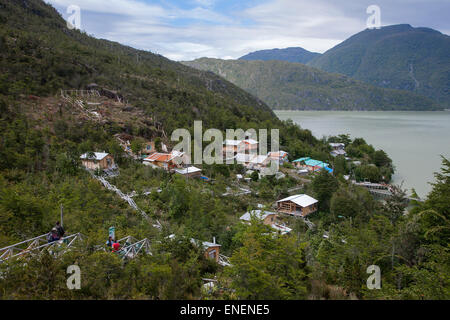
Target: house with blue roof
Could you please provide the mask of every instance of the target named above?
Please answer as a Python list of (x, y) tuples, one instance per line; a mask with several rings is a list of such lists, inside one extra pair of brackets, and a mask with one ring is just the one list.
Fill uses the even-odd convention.
[(323, 169), (331, 173), (334, 171), (330, 168), (328, 163), (310, 158), (311, 157), (303, 157), (293, 161), (294, 165), (295, 165), (300, 168), (305, 168), (313, 172), (319, 171)]

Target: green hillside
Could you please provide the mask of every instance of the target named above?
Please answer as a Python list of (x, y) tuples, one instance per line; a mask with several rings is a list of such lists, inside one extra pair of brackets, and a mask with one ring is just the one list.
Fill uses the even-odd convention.
[(108, 41), (95, 39), (75, 30), (71, 31), (66, 27), (66, 23), (53, 8), (40, 1), (13, 1), (1, 0), (0, 5), (0, 95), (15, 97), (22, 95), (48, 96), (59, 93), (59, 89), (85, 89), (87, 84), (94, 83), (119, 92), (129, 104), (142, 109), (149, 115), (164, 123), (167, 132), (171, 132), (174, 128), (191, 126), (194, 120), (204, 120), (205, 125), (221, 129), (226, 121), (241, 125), (248, 121), (261, 121), (275, 118), (267, 106), (242, 90), (221, 78), (209, 73), (198, 71), (167, 59), (161, 56), (127, 47)]
[(448, 107), (450, 106), (450, 37), (435, 30), (427, 28), (414, 28), (409, 25), (394, 25), (379, 29), (365, 30), (355, 35), (311, 61), (307, 64), (325, 71), (343, 74), (358, 80), (382, 87), (413, 91), (431, 98)]
[(385, 89), (369, 85), (342, 75), (328, 73), (301, 64), (278, 61), (258, 61), (224, 60), (204, 58), (184, 63), (189, 66), (213, 72), (221, 76), (258, 97), (269, 105), (272, 109), (303, 110), (432, 110), (440, 108), (432, 100), (406, 91)]
[[(62, 206), (66, 234), (82, 233), (84, 240), (65, 250), (69, 244), (63, 240), (51, 250), (39, 251), (33, 246), (18, 249), (18, 257), (0, 254), (0, 300), (181, 300), (394, 299), (448, 299), (450, 295), (448, 237), (450, 162), (445, 159), (428, 198), (422, 203), (410, 202), (414, 209), (405, 215), (407, 204), (405, 193), (397, 188), (392, 198), (382, 202), (376, 201), (366, 189), (355, 186), (343, 177), (353, 172), (357, 181), (389, 182), (395, 169), (389, 156), (360, 138), (351, 139), (348, 135), (318, 139), (290, 121), (282, 122), (275, 117), (268, 106), (236, 86), (212, 73), (199, 71), (156, 55), (66, 29), (64, 20), (52, 7), (39, 0), (0, 1), (0, 249), (48, 233), (59, 219)], [(126, 153), (115, 137), (119, 132), (132, 136), (131, 148), (139, 151), (141, 139), (161, 140), (169, 144), (171, 130), (181, 127), (191, 128), (193, 119), (204, 120), (204, 128), (280, 129), (280, 147), (288, 152), (290, 160), (306, 156), (330, 163), (334, 175), (325, 170), (300, 177), (290, 163), (279, 169), (287, 176), (279, 179), (249, 174), (249, 181), (237, 177), (248, 173), (242, 165), (201, 165), (202, 173), (210, 180), (192, 179), (148, 166)], [(277, 200), (290, 196), (293, 192), (311, 195), (319, 200), (318, 211), (307, 218), (315, 225), (312, 229), (302, 219), (280, 215), (278, 222), (292, 228), (292, 232), (284, 235), (254, 218), (248, 226), (239, 219), (244, 213), (262, 206), (269, 211)], [(116, 175), (105, 178), (122, 192), (114, 191), (82, 167), (79, 155), (94, 151), (111, 153), (119, 169)], [(105, 244), (110, 226), (115, 226), (116, 240), (129, 236), (146, 240), (151, 254), (114, 252)], [(223, 266), (205, 254), (205, 248), (190, 239), (219, 243), (221, 256), (232, 265)], [(382, 290), (367, 290), (367, 266), (377, 264), (382, 270)], [(329, 142), (344, 143), (349, 156), (360, 164), (331, 156)], [(81, 289), (68, 289), (68, 267), (74, 265), (81, 269)], [(60, 91), (90, 88), (97, 84), (99, 96)], [(205, 290), (205, 279), (214, 279), (218, 290)], [(179, 318), (178, 308), (167, 308), (167, 318)], [(131, 205), (130, 197), (142, 212)], [(242, 188), (252, 191), (242, 195)], [(134, 250), (143, 249), (133, 243)]]
[(299, 47), (290, 47), (292, 48), (279, 49), (275, 49), (263, 50), (252, 52), (239, 58), (239, 60), (248, 60), (246, 61), (255, 60), (260, 60), (264, 61), (275, 60), (291, 62), (296, 63), (303, 63), (305, 64), (321, 55), (319, 53), (311, 52)]

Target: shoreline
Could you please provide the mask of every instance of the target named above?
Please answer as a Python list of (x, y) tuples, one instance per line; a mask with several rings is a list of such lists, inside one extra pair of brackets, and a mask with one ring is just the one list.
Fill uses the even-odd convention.
[(331, 112), (382, 112), (413, 112), (417, 113), (424, 112), (434, 112), (432, 113), (439, 112), (450, 112), (450, 109), (438, 110), (338, 110), (336, 109), (322, 110), (306, 109), (308, 110), (303, 109), (295, 110), (272, 109), (273, 112)]

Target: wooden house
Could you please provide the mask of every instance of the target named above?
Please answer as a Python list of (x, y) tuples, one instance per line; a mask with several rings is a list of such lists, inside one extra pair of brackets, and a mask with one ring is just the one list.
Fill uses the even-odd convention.
[(268, 157), (272, 160), (278, 161), (279, 164), (282, 165), (287, 162), (288, 162), (288, 153), (284, 151), (281, 151), (277, 152), (270, 152), (268, 153)]
[(113, 169), (115, 166), (114, 158), (109, 154), (107, 153), (100, 153), (96, 152), (94, 153), (87, 153), (83, 154), (80, 158), (84, 167), (91, 170), (102, 170)]
[[(131, 142), (136, 138), (131, 135), (124, 133), (120, 134), (116, 134), (115, 136), (124, 151), (130, 154), (132, 153)], [(148, 155), (156, 152), (155, 143), (152, 141), (144, 141), (140, 153), (143, 155)]]
[(277, 217), (277, 213), (273, 212), (266, 211), (260, 210), (252, 210), (252, 211), (245, 213), (242, 217), (241, 215), (240, 220), (248, 224), (251, 220), (252, 216), (259, 220), (260, 220), (266, 225), (271, 225), (276, 222)]
[(309, 171), (314, 172), (319, 171), (324, 169), (325, 170), (331, 173), (334, 171), (329, 167), (329, 164), (322, 161), (312, 159), (308, 157), (304, 157), (293, 161), (294, 164), (297, 168), (302, 169), (306, 169)]
[(240, 142), (238, 146), (238, 151), (241, 152), (249, 152), (253, 151), (256, 153), (258, 149), (258, 141), (257, 141), (253, 139), (247, 139), (240, 141)]
[(221, 245), (214, 242), (202, 242), (202, 245), (205, 253), (204, 253), (206, 258), (214, 259), (218, 264), (219, 262), (220, 249)]
[(332, 149), (331, 153), (330, 154), (334, 157), (340, 156), (344, 156), (346, 155), (345, 148), (345, 144), (343, 143), (329, 143), (329, 144)]
[(224, 156), (228, 154), (228, 155), (233, 156), (238, 152), (238, 147), (241, 141), (239, 140), (225, 140), (223, 144), (223, 154)]
[(192, 178), (200, 177), (202, 173), (202, 170), (193, 166), (189, 167), (180, 169), (175, 169), (175, 173), (182, 175), (185, 177)]
[(224, 141), (223, 152), (224, 155), (235, 155), (238, 153), (257, 153), (258, 147), (258, 141), (251, 139), (246, 139), (244, 140), (226, 140)]
[(278, 212), (296, 216), (306, 216), (317, 211), (318, 207), (318, 200), (315, 199), (307, 195), (303, 194), (298, 194), (300, 195), (295, 195), (285, 198), (281, 200), (277, 201), (277, 210)]
[(286, 234), (291, 232), (293, 230), (292, 229), (282, 224), (278, 223), (277, 219), (278, 217), (277, 213), (273, 212), (266, 211), (260, 210), (253, 210), (251, 211), (246, 213), (242, 216), (240, 218), (241, 221), (245, 223), (250, 223), (252, 217), (254, 217), (259, 220), (264, 224), (271, 227), (278, 232), (282, 234)]
[(164, 169), (168, 171), (179, 167), (179, 165), (182, 161), (183, 153), (174, 151), (171, 153), (154, 153), (147, 157), (143, 160), (145, 165), (151, 165), (151, 166)]

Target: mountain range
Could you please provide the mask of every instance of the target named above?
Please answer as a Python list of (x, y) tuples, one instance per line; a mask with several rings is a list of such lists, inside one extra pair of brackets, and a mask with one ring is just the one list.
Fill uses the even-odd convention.
[(210, 71), (230, 81), (266, 102), (272, 109), (297, 110), (433, 110), (440, 108), (433, 100), (408, 91), (382, 88), (367, 84), (343, 75), (329, 73), (298, 63), (292, 63), (274, 60), (270, 61), (221, 60), (216, 59), (203, 58), (188, 62), (183, 62), (187, 65), (205, 71)]
[[(314, 53), (301, 48), (272, 49), (253, 52), (240, 58), (239, 63), (228, 60), (199, 59), (184, 64), (203, 70), (212, 71), (262, 99), (275, 109), (320, 109), (355, 110), (430, 110), (450, 108), (450, 37), (432, 29), (426, 28), (415, 28), (406, 24), (383, 27), (379, 29), (367, 29), (351, 37), (323, 54)], [(322, 73), (307, 67), (315, 68), (327, 73)], [(293, 64), (279, 63), (275, 61), (287, 62)], [(380, 88), (391, 89), (396, 90), (380, 90)], [(294, 63), (307, 64), (302, 66)]]

